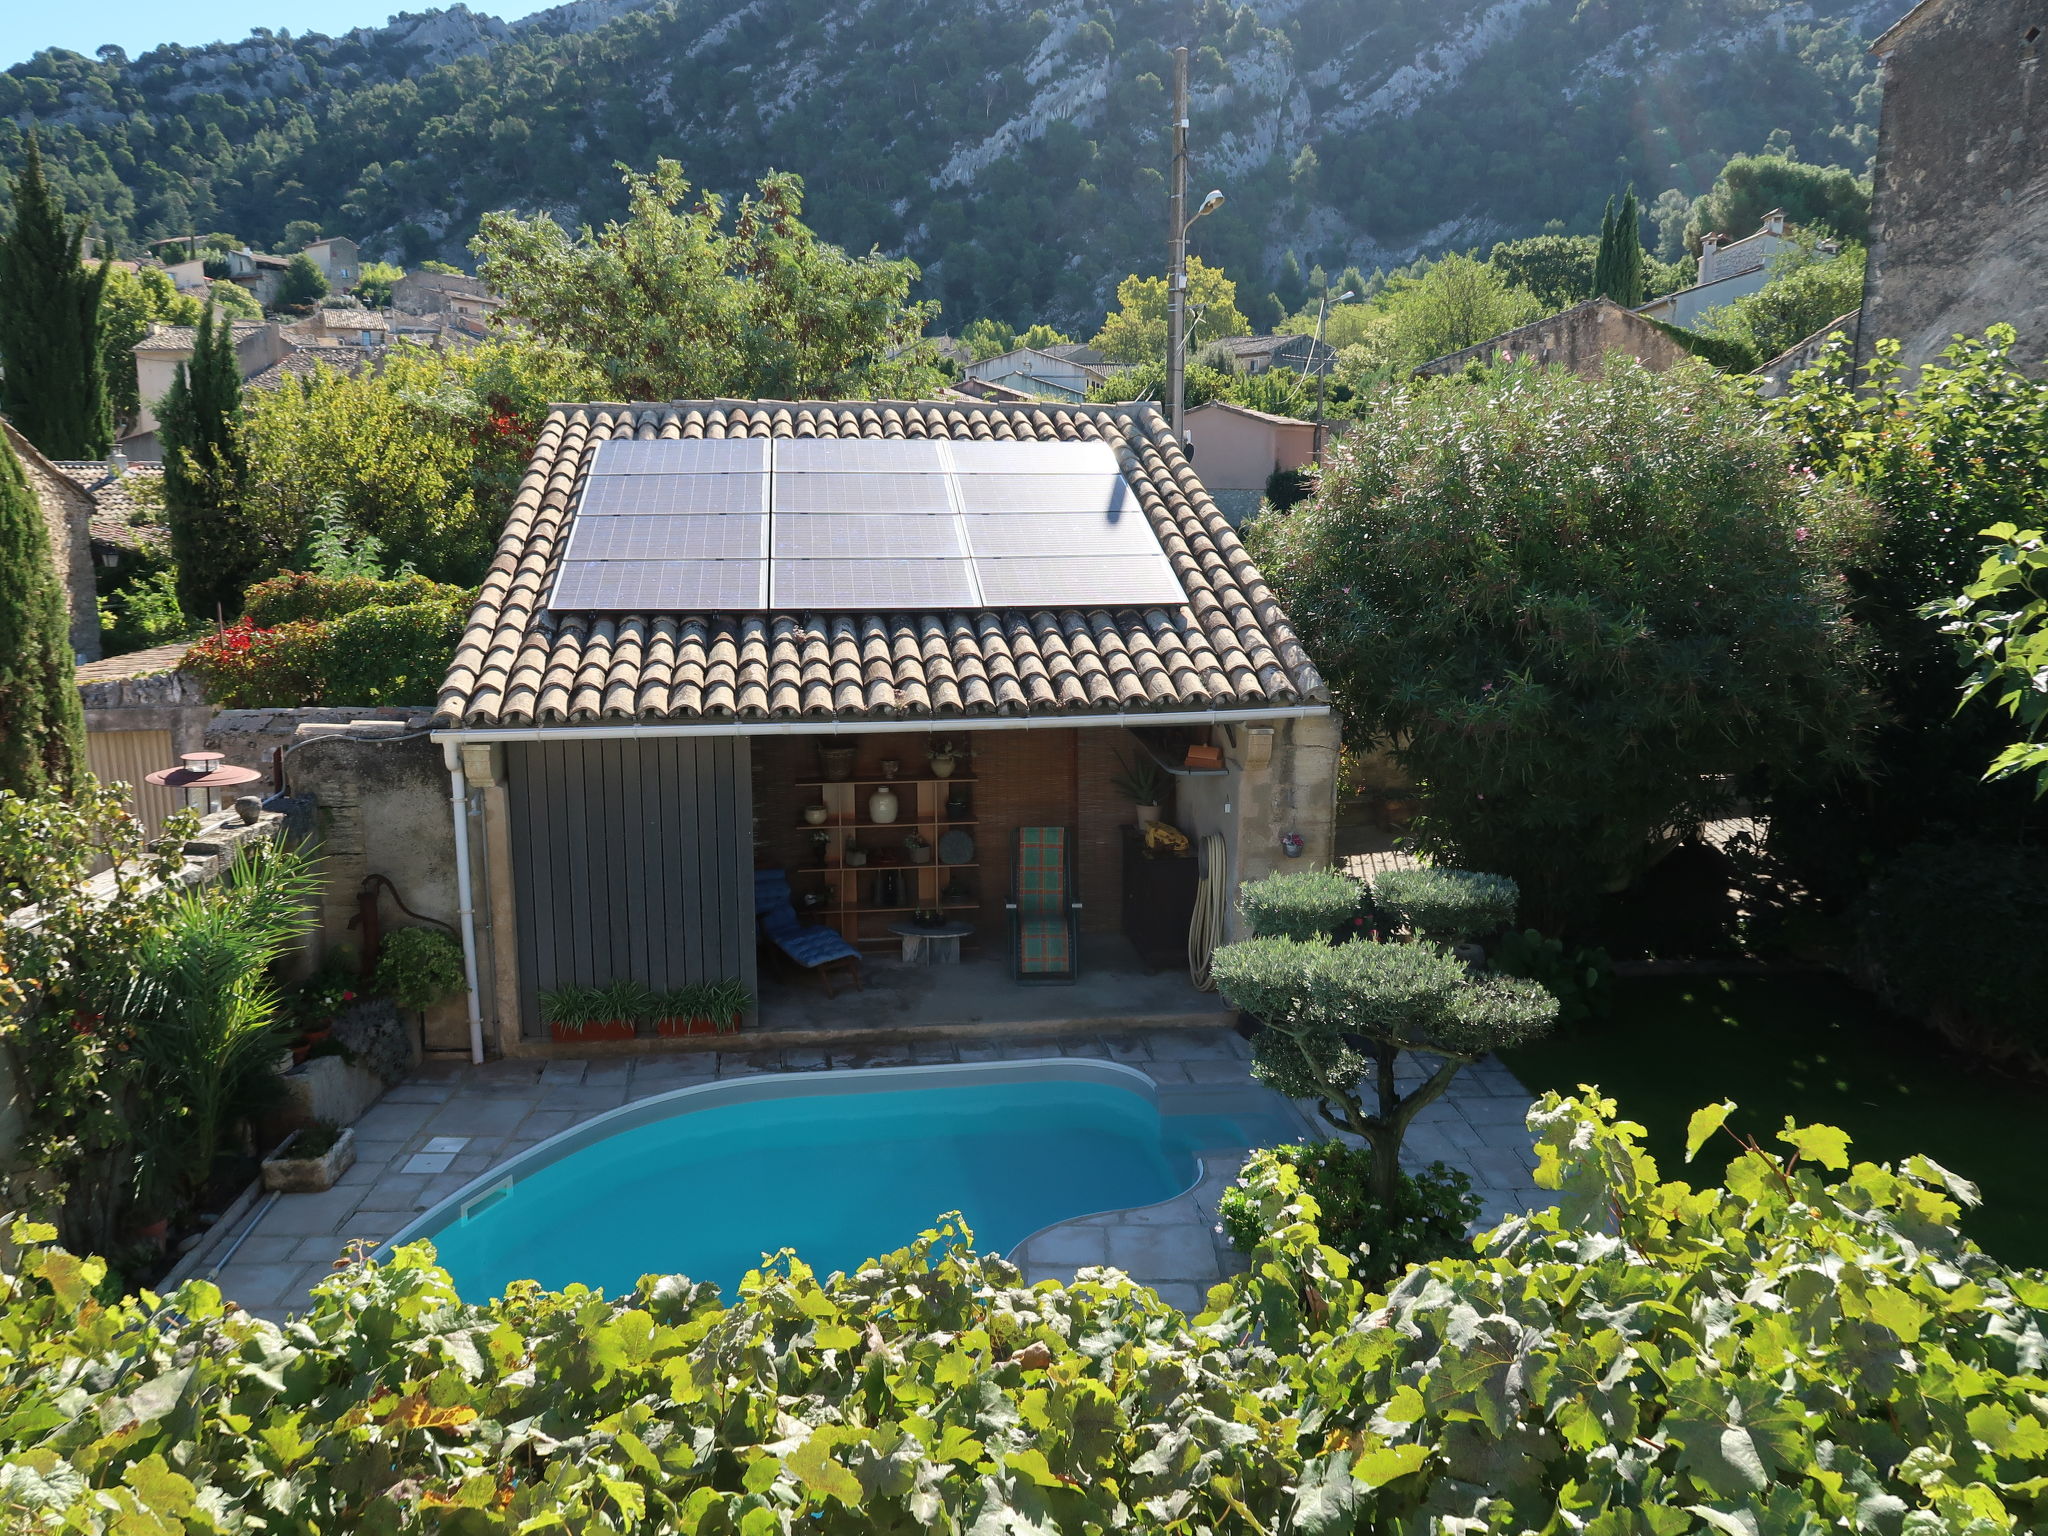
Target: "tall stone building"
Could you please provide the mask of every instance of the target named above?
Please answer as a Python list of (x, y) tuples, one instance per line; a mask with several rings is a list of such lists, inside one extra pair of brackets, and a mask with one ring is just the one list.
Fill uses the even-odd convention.
[(1868, 360), (1877, 337), (1897, 337), (1909, 371), (1939, 355), (1956, 333), (1979, 334), (1996, 321), (2010, 322), (2018, 332), (2017, 358), (2039, 374), (2048, 355), (2048, 88), (2042, 62), (2048, 47), (2048, 0), (1922, 0), (1872, 46), (1883, 61), (1884, 90), (1874, 180), (1871, 245), (1858, 345), (1859, 361)]

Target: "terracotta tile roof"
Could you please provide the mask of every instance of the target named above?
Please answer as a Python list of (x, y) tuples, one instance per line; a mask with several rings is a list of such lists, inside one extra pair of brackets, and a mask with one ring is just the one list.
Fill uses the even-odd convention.
[[(437, 723), (482, 728), (585, 724), (1103, 714), (1126, 711), (1253, 710), (1327, 701), (1327, 690), (1272, 593), (1180, 451), (1157, 407), (948, 402), (788, 403), (718, 401), (557, 407), (548, 419), (439, 697)], [(732, 436), (1104, 440), (1112, 444), (1188, 596), (1182, 606), (1116, 610), (1063, 608), (826, 615), (792, 613), (598, 615), (549, 612), (544, 600), (573, 516), (568, 509), (596, 444), (611, 437), (690, 438)]]
[(375, 357), (366, 349), (337, 346), (296, 347), (277, 362), (246, 379), (244, 388), (273, 389), (290, 379), (311, 378), (322, 367), (339, 374), (352, 375), (363, 371), (374, 363)]
[(90, 533), (94, 540), (122, 547), (162, 547), (168, 544), (167, 533), (162, 523), (161, 496), (161, 463), (133, 463), (117, 478), (103, 461), (89, 461), (57, 461), (60, 467), (90, 496), (94, 504)]
[[(135, 344), (133, 351), (173, 350), (190, 352), (196, 345), (196, 327), (155, 323), (152, 327), (151, 333)], [(231, 321), (233, 339), (238, 343), (249, 335), (263, 328), (267, 322), (243, 320)]]

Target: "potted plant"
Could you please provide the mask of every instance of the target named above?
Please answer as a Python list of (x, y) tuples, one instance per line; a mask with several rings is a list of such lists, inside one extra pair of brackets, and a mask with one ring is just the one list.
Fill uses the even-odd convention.
[(928, 752), (928, 763), (933, 777), (941, 780), (950, 778), (956, 770), (964, 753), (956, 749), (950, 739), (945, 739)]
[(461, 947), (450, 935), (426, 928), (402, 928), (385, 935), (373, 979), (374, 986), (401, 1006), (420, 1014), (463, 989), (467, 980)]
[(1127, 761), (1118, 753), (1119, 772), (1112, 779), (1116, 788), (1134, 803), (1136, 824), (1141, 827), (1160, 820), (1161, 804), (1170, 787), (1170, 777), (1155, 761), (1142, 754), (1132, 761)]
[(932, 855), (932, 845), (917, 832), (913, 831), (906, 836), (903, 846), (910, 863), (918, 865), (928, 864)]
[(543, 1020), (549, 1025), (551, 1037), (559, 1042), (631, 1039), (636, 1027), (629, 1021), (622, 1022), (616, 1013), (614, 1000), (605, 994), (610, 990), (586, 986), (570, 985), (542, 991), (539, 999)]
[(853, 772), (856, 749), (853, 745), (835, 741), (819, 748), (819, 757), (822, 779), (839, 782), (850, 779)]
[(660, 1000), (652, 988), (636, 980), (620, 978), (599, 988), (597, 993), (598, 1023), (617, 1029), (617, 1033), (606, 1032), (598, 1038), (632, 1038), (639, 1034), (642, 1023), (650, 1024), (657, 1016)]
[(702, 1006), (718, 1033), (738, 1032), (744, 1015), (753, 1003), (752, 995), (738, 978), (727, 978), (704, 985)]
[(707, 1004), (707, 983), (691, 983), (679, 987), (668, 989), (658, 994), (655, 1017), (656, 1033), (663, 1038), (715, 1033), (716, 1029)]
[(317, 1121), (293, 1134), (261, 1164), (263, 1188), (270, 1191), (307, 1193), (329, 1190), (356, 1160), (352, 1129)]

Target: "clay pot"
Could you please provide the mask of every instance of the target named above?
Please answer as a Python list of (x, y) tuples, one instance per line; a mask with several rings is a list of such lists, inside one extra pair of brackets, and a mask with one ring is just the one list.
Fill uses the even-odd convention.
[(1135, 820), (1137, 825), (1144, 826), (1156, 823), (1161, 819), (1161, 808), (1157, 805), (1141, 805), (1134, 806)]
[(941, 780), (950, 778), (956, 769), (958, 757), (955, 753), (934, 753), (929, 755), (928, 762), (933, 777)]
[(828, 808), (821, 804), (807, 805), (803, 810), (803, 816), (806, 823), (813, 826), (821, 826), (827, 821), (829, 813)]
[(831, 747), (818, 749), (822, 778), (832, 781), (844, 781), (850, 778), (853, 771), (855, 752), (854, 747)]
[(873, 823), (885, 825), (896, 821), (899, 811), (899, 802), (894, 790), (885, 787), (877, 789), (870, 797), (868, 804), (869, 818)]

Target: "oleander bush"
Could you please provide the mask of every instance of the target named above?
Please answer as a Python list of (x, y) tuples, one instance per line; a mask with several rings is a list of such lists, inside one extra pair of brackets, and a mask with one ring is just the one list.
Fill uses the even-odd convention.
[[(953, 1221), (847, 1274), (820, 1277), (785, 1253), (746, 1277), (733, 1298), (679, 1276), (648, 1277), (627, 1297), (517, 1283), (501, 1298), (460, 1298), (424, 1244), (342, 1264), (304, 1315), (284, 1327), (249, 1316), (199, 1280), (166, 1297), (101, 1298), (102, 1263), (44, 1246), (49, 1230), (18, 1227), (19, 1273), (0, 1284), (0, 1510), (10, 1536), (263, 1533), (340, 1536), (538, 1532), (856, 1536), (877, 1532), (1477, 1533), (1482, 1531), (1984, 1533), (2037, 1532), (2048, 1519), (2048, 1276), (2005, 1268), (1954, 1230), (1970, 1186), (1925, 1160), (1851, 1166), (1839, 1131), (1787, 1125), (1778, 1152), (1747, 1143), (1718, 1190), (1665, 1182), (1611, 1102), (1547, 1096), (1532, 1113), (1541, 1181), (1563, 1205), (1502, 1224), (1471, 1258), (1437, 1258), (1375, 1294), (1320, 1237), (1318, 1205), (1286, 1161), (1263, 1161), (1248, 1185), (1264, 1233), (1248, 1273), (1214, 1287), (1193, 1317), (1110, 1269), (1031, 1287)], [(1695, 1148), (1730, 1106), (1695, 1116)]]

